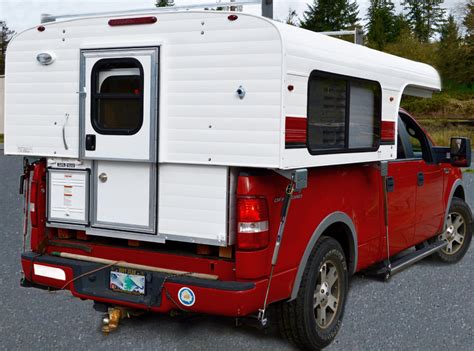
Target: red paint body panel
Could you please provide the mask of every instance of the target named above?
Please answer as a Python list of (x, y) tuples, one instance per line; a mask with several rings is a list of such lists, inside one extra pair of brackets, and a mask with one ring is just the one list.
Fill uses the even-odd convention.
[[(308, 179), (308, 187), (300, 193), (295, 193), (291, 204), (279, 258), (279, 262), (276, 268), (277, 272), (297, 267), (309, 241), (312, 235), (321, 221), (333, 212), (340, 211), (348, 214), (352, 218), (358, 232), (359, 245), (363, 245), (367, 252), (378, 253), (381, 243), (380, 236), (381, 232), (380, 219), (383, 214), (380, 210), (381, 197), (378, 189), (381, 185), (379, 169), (372, 165), (351, 165), (347, 166), (315, 168), (309, 170)], [(240, 177), (237, 192), (238, 196), (265, 196), (268, 202), (270, 217), (270, 247), (273, 248), (279, 223), (281, 207), (284, 193), (288, 180), (281, 176), (269, 171), (266, 175)], [(359, 258), (358, 270), (364, 268), (379, 260), (377, 253)], [(270, 265), (271, 255), (267, 255), (266, 268)], [(235, 264), (239, 267), (239, 254)]]
[(389, 162), (388, 176), (394, 177), (394, 191), (388, 193), (389, 215), (388, 219), (389, 223), (390, 243), (390, 254), (393, 255), (402, 251), (411, 246), (414, 239), (415, 230), (416, 206), (417, 170), (415, 163), (418, 161), (398, 161), (394, 162)]
[(434, 164), (428, 164), (421, 160), (418, 163), (418, 169), (424, 176), (424, 184), (417, 187), (416, 216), (416, 221), (414, 242), (419, 243), (432, 237), (434, 233), (441, 232), (444, 221), (444, 216), (446, 204), (443, 200), (444, 180), (444, 171), (442, 165)]

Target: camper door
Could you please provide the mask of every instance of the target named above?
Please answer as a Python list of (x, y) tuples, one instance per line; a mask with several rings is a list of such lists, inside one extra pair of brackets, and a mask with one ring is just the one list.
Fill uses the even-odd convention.
[(158, 48), (129, 48), (117, 49), (81, 50), (81, 150), (83, 159), (92, 160), (91, 181), (90, 219), (92, 228), (89, 234), (112, 236), (111, 231), (124, 231), (151, 234), (156, 234), (157, 168), (157, 132), (158, 118), (157, 113), (158, 97), (157, 93), (158, 79)]
[(121, 49), (81, 50), (81, 83), (80, 81), (82, 127), (81, 136), (81, 156), (86, 159), (105, 160), (156, 161), (157, 87), (158, 48), (129, 48)]

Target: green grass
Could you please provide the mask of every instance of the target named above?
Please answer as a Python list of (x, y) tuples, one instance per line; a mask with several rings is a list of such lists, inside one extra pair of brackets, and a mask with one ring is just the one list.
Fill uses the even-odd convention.
[(441, 146), (449, 146), (451, 137), (467, 137), (474, 141), (474, 121), (470, 120), (442, 120), (432, 119), (426, 120), (422, 119), (418, 119), (419, 123), (425, 128), (430, 135), (434, 141), (436, 145)]
[(474, 173), (474, 169), (467, 169), (463, 171), (466, 173)]
[(2, 134), (0, 134), (0, 144), (4, 142), (4, 135)]

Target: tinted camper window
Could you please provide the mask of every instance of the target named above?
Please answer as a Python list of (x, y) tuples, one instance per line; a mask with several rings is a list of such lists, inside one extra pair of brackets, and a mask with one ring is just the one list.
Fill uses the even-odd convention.
[(381, 108), (381, 86), (376, 82), (320, 72), (313, 72), (310, 77), (308, 91), (308, 148), (312, 154), (373, 150), (378, 147), (380, 138)]
[(91, 80), (92, 84), (91, 107), (91, 113), (92, 125), (97, 132), (103, 134), (131, 135), (137, 133), (141, 128), (143, 121), (143, 70), (141, 64), (136, 60), (131, 58), (127, 59), (104, 59), (97, 62), (93, 67)]

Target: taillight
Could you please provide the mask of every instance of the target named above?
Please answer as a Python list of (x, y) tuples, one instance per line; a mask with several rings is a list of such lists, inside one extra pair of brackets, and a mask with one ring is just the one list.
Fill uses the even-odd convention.
[(39, 177), (37, 169), (37, 165), (34, 169), (33, 173), (33, 177), (31, 181), (31, 185), (29, 197), (30, 205), (29, 203), (30, 213), (30, 218), (31, 226), (33, 227), (37, 227), (38, 223), (38, 213), (36, 210), (36, 205), (38, 201), (38, 177)]
[(262, 198), (239, 198), (237, 209), (238, 213), (237, 224), (237, 250), (255, 250), (267, 247), (269, 242), (269, 218), (266, 200)]

